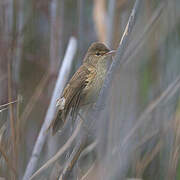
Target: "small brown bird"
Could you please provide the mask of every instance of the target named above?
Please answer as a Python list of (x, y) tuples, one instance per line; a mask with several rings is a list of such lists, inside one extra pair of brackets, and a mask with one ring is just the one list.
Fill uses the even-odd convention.
[(79, 110), (79, 108), (83, 106), (84, 105), (90, 104), (95, 102), (99, 94), (101, 88), (104, 81), (108, 66), (108, 60), (115, 52), (114, 50), (110, 51), (103, 43), (95, 42), (97, 43), (92, 43), (92, 44), (89, 48), (85, 57), (83, 61), (83, 63), (75, 73), (69, 82), (66, 86), (61, 97), (57, 100), (57, 107), (58, 107), (56, 115), (54, 119), (51, 123), (48, 129), (52, 128), (52, 133), (53, 135), (57, 132), (59, 128), (63, 126), (66, 120), (69, 113), (71, 113), (72, 118), (75, 119)]

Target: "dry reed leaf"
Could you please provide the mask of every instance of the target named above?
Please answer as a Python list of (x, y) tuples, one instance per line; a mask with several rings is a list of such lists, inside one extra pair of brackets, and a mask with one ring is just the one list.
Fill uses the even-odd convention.
[(35, 91), (30, 99), (23, 112), (20, 118), (20, 121), (24, 121), (25, 122), (32, 110), (34, 106), (38, 100), (41, 95), (48, 80), (50, 76), (49, 72), (48, 74), (45, 74), (37, 87), (35, 90)]
[(170, 156), (170, 158), (168, 172), (167, 179), (175, 179), (176, 175), (176, 172), (179, 160), (180, 148), (180, 103), (179, 101), (175, 115), (175, 117), (173, 123), (172, 131), (174, 134), (174, 140)]
[(57, 162), (56, 161), (55, 165), (54, 165), (49, 178), (51, 180), (57, 179), (59, 175), (62, 170), (62, 166)]
[(74, 140), (77, 136), (81, 128), (83, 121), (81, 118), (80, 121), (78, 123), (76, 128), (71, 136), (67, 141), (58, 151), (55, 155), (51, 158), (40, 168), (30, 177), (30, 180), (31, 180), (38, 175), (44, 170), (50, 166), (52, 164), (57, 161), (60, 156), (68, 149)]
[(122, 8), (120, 7), (124, 6), (127, 1), (128, 0), (118, 0), (117, 3), (117, 8)]
[(80, 180), (87, 180), (88, 176), (91, 174), (89, 173), (92, 173), (95, 167), (95, 163), (92, 164), (92, 165), (88, 170), (85, 175), (82, 176)]
[(0, 147), (0, 152), (6, 163), (9, 168), (13, 173), (16, 177), (17, 175), (17, 174), (16, 170), (13, 166), (9, 158), (6, 154), (6, 151), (4, 150), (2, 144)]
[(94, 0), (93, 16), (94, 18), (95, 26), (97, 33), (97, 34), (99, 41), (104, 42), (106, 41), (106, 1), (104, 0)]
[(0, 145), (2, 142), (2, 138), (4, 133), (6, 129), (6, 125), (4, 123), (0, 129)]
[(152, 150), (151, 152), (145, 154), (141, 160), (137, 163), (136, 172), (136, 176), (141, 178), (142, 177), (144, 172), (147, 167), (152, 161), (155, 157), (160, 151), (162, 147), (163, 143), (162, 140), (159, 140), (159, 141), (156, 145)]

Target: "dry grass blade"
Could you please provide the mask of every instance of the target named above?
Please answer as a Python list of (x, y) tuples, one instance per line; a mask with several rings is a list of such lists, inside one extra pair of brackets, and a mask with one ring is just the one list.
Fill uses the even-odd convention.
[(144, 171), (146, 168), (154, 158), (160, 151), (161, 148), (163, 144), (162, 140), (160, 140), (156, 145), (151, 152), (145, 154), (143, 158), (142, 159), (138, 164), (137, 168), (136, 169), (136, 176), (141, 178), (144, 172)]
[(0, 129), (0, 145), (1, 145), (4, 132), (6, 131), (6, 127), (5, 122)]
[(95, 162), (88, 170), (86, 173), (86, 174), (83, 175), (80, 180), (86, 180), (88, 177), (90, 173), (91, 173), (95, 166)]
[(8, 107), (2, 109), (1, 108), (0, 113), (8, 109)]
[(85, 136), (81, 138), (78, 143), (77, 142), (73, 150), (73, 151), (70, 156), (66, 163), (66, 164), (59, 178), (59, 180), (61, 180), (66, 179), (66, 178), (68, 175), (72, 170), (74, 166), (74, 165), (78, 159), (85, 146), (86, 138)]
[(178, 104), (175, 116), (173, 123), (173, 127), (172, 131), (174, 134), (174, 140), (171, 152), (169, 164), (168, 173), (168, 178), (166, 179), (175, 179), (176, 177), (176, 172), (178, 164), (180, 151), (180, 101), (179, 104)]
[(140, 148), (140, 147), (146, 143), (153, 137), (159, 133), (159, 131), (160, 130), (156, 129), (149, 134), (145, 134), (144, 138), (137, 144), (136, 149)]
[(1, 144), (0, 146), (0, 152), (5, 160), (7, 165), (11, 171), (12, 171), (15, 176), (17, 176), (17, 174), (16, 170), (13, 166), (11, 162), (10, 163), (9, 159), (6, 154), (4, 149), (3, 148)]
[[(78, 161), (82, 158), (81, 157), (86, 155), (93, 151), (96, 147), (98, 143), (98, 140), (95, 140), (95, 141), (86, 147), (80, 155), (79, 159), (78, 160)], [(96, 164), (94, 161), (93, 163), (84, 175), (83, 173), (82, 176), (81, 175), (80, 179), (83, 180), (90, 178), (87, 176), (90, 176), (90, 174), (95, 166)], [(79, 170), (81, 170), (80, 167), (77, 166), (78, 163), (76, 165)]]
[(59, 71), (58, 77), (53, 93), (45, 118), (44, 122), (39, 133), (37, 140), (33, 149), (33, 151), (29, 162), (28, 163), (23, 179), (25, 180), (30, 178), (33, 173), (35, 169), (41, 152), (47, 136), (47, 134), (44, 134), (51, 121), (52, 120), (56, 110), (55, 104), (58, 97), (61, 93), (66, 82), (70, 72), (71, 66), (74, 56), (76, 52), (77, 47), (77, 43), (75, 38), (71, 37), (67, 49), (62, 66), (60, 70)]
[(95, 141), (86, 147), (81, 154), (81, 156), (83, 156), (91, 152), (96, 148), (98, 144), (98, 140), (95, 140)]
[(0, 108), (2, 108), (10, 105), (18, 102), (18, 100), (17, 100), (4, 104), (0, 105)]
[(35, 90), (34, 94), (33, 94), (25, 108), (20, 118), (20, 122), (21, 121), (25, 122), (32, 110), (34, 106), (38, 100), (41, 95), (48, 80), (50, 76), (50, 73), (46, 73), (48, 74), (45, 74)]
[(62, 66), (61, 67), (59, 71), (58, 77), (53, 93), (47, 112), (45, 118), (44, 123), (43, 123), (40, 131), (34, 146), (33, 151), (27, 166), (25, 171), (23, 179), (25, 180), (30, 178), (33, 173), (34, 172), (37, 165), (38, 160), (44, 144), (47, 137), (47, 134), (44, 134), (53, 118), (56, 110), (56, 108), (55, 104), (58, 97), (61, 93), (66, 82), (69, 76), (73, 59), (76, 52), (77, 46), (77, 42), (75, 38), (73, 37), (71, 37), (66, 51)]
[(178, 76), (174, 82), (170, 84), (166, 90), (162, 92), (162, 94), (152, 102), (151, 102), (145, 110), (140, 116), (137, 121), (135, 125), (124, 140), (122, 144), (122, 145), (126, 144), (126, 141), (127, 143), (129, 139), (133, 136), (136, 131), (141, 125), (143, 122), (147, 117), (161, 102), (167, 98), (168, 100), (170, 95), (171, 96), (175, 94), (178, 90), (180, 87), (180, 76)]
[(157, 9), (153, 14), (148, 23), (143, 30), (143, 32), (142, 32), (140, 37), (138, 38), (136, 42), (133, 41), (128, 48), (128, 50), (126, 52), (122, 61), (123, 61), (125, 66), (126, 65), (132, 60), (133, 60), (133, 58), (138, 51), (142, 46), (146, 38), (147, 34), (151, 31), (154, 26), (154, 25), (160, 18), (162, 14), (163, 10), (165, 6), (165, 2), (161, 3), (159, 7)]
[(97, 32), (98, 38), (101, 42), (105, 42), (106, 40), (106, 26), (105, 22), (106, 12), (106, 1), (104, 0), (94, 0), (94, 4), (93, 13), (94, 20)]
[[(15, 128), (16, 130), (14, 118), (13, 108), (12, 104), (9, 104), (10, 110), (10, 123), (11, 135), (12, 151), (12, 157), (13, 161), (12, 162), (13, 166), (17, 163), (16, 156), (17, 158), (17, 153), (16, 140), (16, 136), (15, 132), (16, 134)], [(8, 101), (11, 102), (12, 100), (12, 88), (11, 84), (12, 82), (11, 75), (12, 77), (11, 68), (11, 62), (9, 58), (8, 60)]]
[[(22, 97), (19, 95), (18, 96), (18, 100), (16, 108), (16, 144), (18, 152), (20, 149), (19, 146), (20, 148), (20, 141), (21, 129), (21, 125), (22, 125), (20, 121), (20, 114), (19, 116), (20, 112), (20, 105)], [(17, 154), (17, 160), (19, 158), (19, 154)]]
[(55, 155), (49, 160), (37, 171), (30, 177), (30, 180), (37, 176), (38, 175), (44, 170), (47, 168), (59, 158), (70, 146), (78, 134), (81, 128), (83, 122), (80, 118), (80, 120), (77, 126), (72, 135), (64, 145), (62, 148), (60, 148), (56, 154), (57, 155)]
[[(156, 136), (160, 133), (159, 129), (156, 129), (154, 130), (150, 133), (145, 134), (145, 135), (141, 141), (137, 144), (135, 149), (138, 149), (139, 148), (146, 143), (152, 138), (155, 136)], [(171, 121), (169, 122), (165, 125), (165, 126), (163, 130), (163, 133), (167, 132), (167, 131), (171, 126), (172, 121)], [(170, 119), (172, 120), (174, 118), (171, 117)]]
[(130, 16), (124, 32), (119, 45), (117, 52), (113, 61), (108, 71), (102, 88), (99, 95), (98, 100), (95, 107), (93, 114), (91, 114), (91, 118), (89, 117), (91, 119), (93, 118), (97, 119), (102, 109), (102, 107), (107, 98), (107, 94), (110, 88), (114, 74), (118, 67), (121, 65), (123, 56), (126, 49), (129, 43), (131, 33), (135, 23), (137, 15), (137, 11), (140, 4), (140, 0), (136, 0), (134, 4), (134, 6)]
[(60, 162), (56, 162), (53, 167), (49, 177), (49, 179), (53, 180), (56, 179), (57, 180), (57, 179), (59, 175), (61, 171), (62, 173), (63, 167), (58, 163)]
[(106, 40), (108, 45), (112, 48), (113, 47), (113, 43), (115, 30), (116, 26), (115, 28), (115, 17), (117, 4), (117, 0), (110, 0), (112, 1), (108, 1), (108, 14), (107, 29), (107, 40)]
[[(17, 103), (21, 101), (22, 100), (17, 100), (4, 104), (0, 105), (0, 108), (1, 108), (3, 109), (0, 109), (0, 111), (0, 112), (4, 112), (3, 111), (8, 109), (10, 107), (7, 107), (11, 104)], [(2, 107), (6, 107), (4, 108)]]

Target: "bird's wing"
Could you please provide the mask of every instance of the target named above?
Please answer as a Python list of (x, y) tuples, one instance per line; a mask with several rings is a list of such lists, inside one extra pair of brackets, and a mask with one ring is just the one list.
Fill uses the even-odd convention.
[(85, 87), (86, 87), (89, 82), (90, 79), (89, 78), (91, 75), (95, 73), (96, 72), (91, 70), (93, 69), (91, 67), (86, 65), (87, 64), (83, 64), (77, 71), (73, 76), (69, 82), (64, 90), (63, 96), (62, 96), (65, 100), (64, 110), (63, 117), (64, 115), (63, 119), (66, 119), (66, 117), (68, 113), (70, 110), (71, 108), (71, 114), (73, 118), (73, 120), (76, 116), (82, 96), (83, 91)]
[(78, 112), (80, 103), (84, 93), (83, 91), (86, 86), (90, 84), (92, 80), (92, 78), (94, 78), (96, 74), (95, 68), (92, 66), (85, 63), (76, 71), (76, 72), (73, 76), (69, 82), (66, 86), (63, 92), (63, 95), (58, 99), (57, 103), (58, 109), (57, 109), (55, 117), (51, 123), (48, 129), (52, 128), (53, 136), (58, 130), (58, 129), (64, 125), (68, 114), (70, 111), (71, 110), (72, 121), (73, 119), (74, 121), (76, 117)]

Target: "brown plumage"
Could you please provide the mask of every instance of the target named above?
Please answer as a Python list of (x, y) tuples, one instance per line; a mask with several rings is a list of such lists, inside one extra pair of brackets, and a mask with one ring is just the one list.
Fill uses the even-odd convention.
[(110, 51), (104, 44), (100, 43), (93, 43), (89, 48), (82, 64), (73, 76), (69, 82), (66, 86), (61, 97), (59, 98), (57, 102), (57, 106), (58, 108), (54, 119), (51, 123), (48, 129), (52, 127), (52, 131), (53, 135), (57, 132), (59, 128), (63, 126), (66, 120), (69, 113), (71, 113), (72, 118), (75, 119), (79, 110), (80, 107), (87, 104), (94, 103), (98, 95), (104, 81), (105, 76), (107, 69), (107, 62), (108, 56), (113, 54), (116, 51)]

